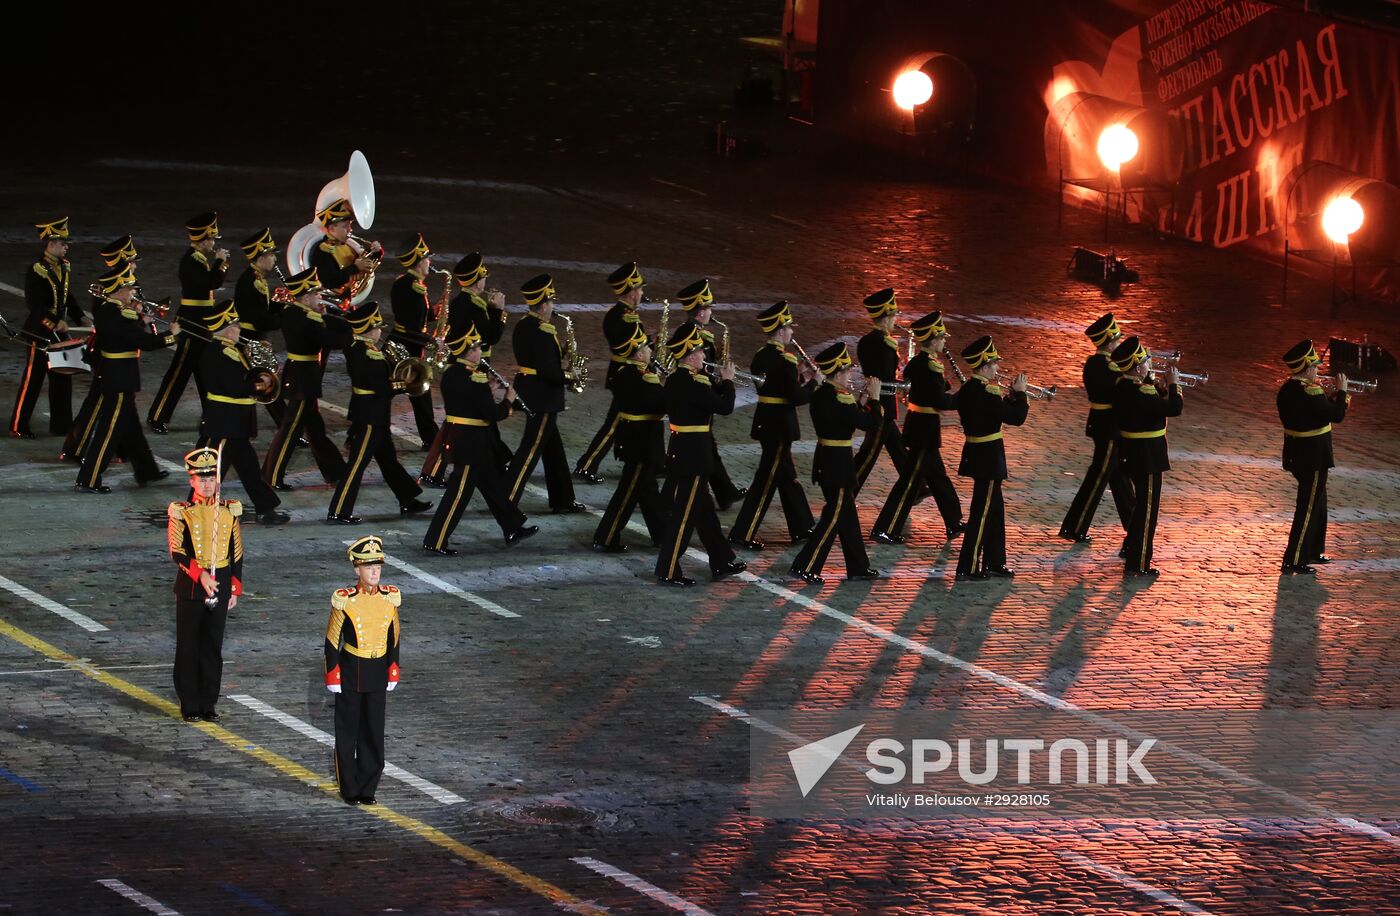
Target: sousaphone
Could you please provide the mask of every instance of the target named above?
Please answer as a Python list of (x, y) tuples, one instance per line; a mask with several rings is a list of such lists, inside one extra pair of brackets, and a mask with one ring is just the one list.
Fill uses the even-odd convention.
[[(290, 273), (298, 273), (310, 267), (313, 248), (324, 239), (324, 231), (314, 215), (338, 199), (344, 199), (348, 201), (357, 224), (362, 228), (370, 228), (375, 218), (376, 195), (371, 170), (363, 153), (357, 150), (351, 154), (347, 171), (341, 176), (325, 184), (318, 194), (310, 223), (297, 230), (288, 245), (286, 258)], [(373, 287), (372, 274), (356, 292), (350, 304), (357, 305), (367, 299)]]

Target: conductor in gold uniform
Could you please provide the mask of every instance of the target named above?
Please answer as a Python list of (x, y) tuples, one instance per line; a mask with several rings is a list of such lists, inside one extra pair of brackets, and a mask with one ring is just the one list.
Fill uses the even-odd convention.
[(385, 556), (380, 537), (365, 535), (347, 549), (357, 577), (356, 584), (333, 592), (325, 642), (325, 685), (335, 696), (335, 763), (340, 795), (348, 804), (376, 804), (375, 793), (384, 768), (385, 693), (395, 689), (400, 678), (399, 661), (400, 628), (398, 611), (402, 595), (397, 587), (379, 583)]

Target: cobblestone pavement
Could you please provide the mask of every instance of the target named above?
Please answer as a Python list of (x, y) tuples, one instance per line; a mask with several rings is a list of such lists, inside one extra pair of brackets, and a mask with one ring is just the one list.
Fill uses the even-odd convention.
[[(1315, 579), (1276, 576), (1293, 500), (1272, 404), (1284, 350), (1302, 336), (1400, 340), (1394, 309), (1330, 306), (1328, 286), (1300, 278), (1281, 306), (1278, 267), (1114, 227), (1116, 247), (1144, 277), (1114, 302), (1063, 275), (1071, 244), (1103, 245), (1101, 218), (1074, 211), (1057, 231), (1053, 199), (1028, 192), (899, 177), (859, 178), (784, 154), (804, 141), (774, 128), (772, 160), (742, 165), (678, 156), (612, 168), (471, 169), (376, 163), (382, 239), (421, 229), (448, 261), (480, 247), (502, 290), (549, 269), (598, 367), (606, 271), (636, 257), (656, 298), (710, 275), (742, 358), (759, 345), (752, 305), (792, 299), (807, 350), (866, 329), (860, 298), (881, 285), (898, 287), (907, 314), (943, 307), (957, 341), (992, 332), (1007, 363), (1062, 391), (1007, 435), (1009, 547), (1015, 583), (957, 585), (931, 502), (916, 512), (907, 548), (871, 547), (882, 581), (842, 584), (837, 555), (827, 585), (795, 597), (782, 577), (796, 549), (777, 545), (747, 557), (752, 576), (679, 593), (655, 587), (644, 535), (620, 558), (587, 550), (596, 516), (548, 516), (540, 488), (523, 499), (541, 535), (508, 551), (488, 515), (471, 510), (454, 538), (460, 558), (425, 558), (417, 548), (427, 521), (402, 519), (373, 471), (358, 506), (395, 561), (384, 576), (405, 590), (404, 686), (389, 701), (388, 760), (405, 772), (380, 788), (387, 813), (347, 808), (328, 793), (332, 707), (319, 679), (327, 594), (347, 581), (343, 530), (321, 526), (329, 494), (306, 459), (296, 461), (287, 528), (247, 529), (246, 596), (229, 620), (221, 727), (185, 725), (168, 715), (173, 629), (162, 507), (185, 492), (176, 478), (138, 490), (123, 466), (110, 470), (111, 496), (76, 495), (54, 439), (1, 442), (0, 523), (7, 535), (0, 570), (0, 908), (136, 913), (131, 891), (178, 912), (374, 911), (520, 913), (595, 907), (624, 912), (863, 913), (1400, 912), (1400, 831), (1393, 821), (1370, 833), (1326, 820), (953, 820), (937, 824), (768, 822), (747, 813), (748, 723), (717, 708), (1024, 707), (1047, 695), (1087, 709), (1390, 708), (1400, 699), (1394, 612), (1400, 592), (1400, 413), (1390, 378), (1337, 428), (1330, 542), (1337, 560)], [(229, 242), (270, 221), (282, 238), (300, 225), (329, 169), (293, 164), (284, 149), (274, 170), (223, 159), (96, 162), (58, 176), (35, 164), (0, 182), (4, 314), (16, 318), (30, 219), (67, 207), (83, 240), (73, 254), (81, 287), (92, 279), (95, 245), (129, 231), (139, 240), (146, 293), (170, 293), (187, 213), (218, 206)], [(1172, 424), (1156, 583), (1130, 588), (1119, 577), (1112, 531), (1085, 548), (1052, 537), (1087, 460), (1079, 375), (1086, 323), (1110, 307), (1152, 343), (1178, 346), (1212, 378)], [(747, 484), (758, 454), (747, 435), (752, 392), (717, 432), (733, 477)], [(607, 404), (597, 387), (574, 399), (561, 425), (571, 458), (590, 440)], [(191, 390), (155, 450), (171, 463), (193, 444), (198, 412)], [(883, 458), (860, 500), (867, 530), (894, 478)], [(0, 357), (0, 400), (13, 403), (19, 350)], [(399, 443), (410, 465), (418, 455), (405, 405), (398, 405)], [(327, 373), (329, 405), (345, 405), (349, 386), (338, 364)], [(145, 406), (168, 356), (145, 356)], [(601, 509), (608, 485), (579, 487), (579, 498)], [(994, 679), (911, 645), (977, 664)], [(762, 535), (780, 543), (780, 521), (771, 514)], [(962, 436), (950, 428), (945, 454), (956, 455)], [(805, 483), (811, 443), (797, 449)]]

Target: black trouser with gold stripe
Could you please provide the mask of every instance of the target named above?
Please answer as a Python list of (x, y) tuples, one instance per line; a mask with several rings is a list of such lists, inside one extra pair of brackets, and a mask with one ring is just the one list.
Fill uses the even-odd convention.
[[(708, 484), (714, 500), (722, 511), (728, 508), (743, 495), (732, 481), (725, 467), (716, 442), (711, 442), (713, 469), (708, 478)], [(664, 505), (675, 501), (676, 495), (669, 489), (673, 481), (669, 476), (663, 487), (661, 497)]]
[(204, 392), (203, 383), (197, 370), (200, 357), (207, 342), (183, 333), (177, 339), (172, 359), (157, 390), (148, 414), (148, 422), (155, 424), (168, 424), (192, 374), (202, 403)]
[(543, 460), (550, 507), (558, 510), (567, 509), (575, 500), (568, 462), (558, 428), (558, 417), (556, 413), (538, 412), (528, 418), (522, 438), (510, 465), (508, 496), (512, 502), (518, 505), (528, 480), (539, 462)]
[(820, 575), (831, 549), (838, 537), (841, 543), (847, 574), (862, 572), (871, 566), (862, 535), (855, 500), (856, 488), (850, 479), (822, 477), (820, 484), (826, 501), (813, 533), (792, 563), (792, 570)]
[(155, 478), (159, 471), (145, 437), (135, 407), (134, 392), (105, 392), (96, 413), (91, 437), (83, 455), (77, 481), (80, 486), (95, 487), (100, 484), (102, 475), (114, 455), (121, 454), (129, 461), (138, 483), (144, 483)]
[(1078, 537), (1087, 535), (1106, 487), (1110, 489), (1124, 532), (1128, 531), (1134, 503), (1132, 480), (1123, 464), (1116, 434), (1094, 437), (1094, 450), (1091, 464), (1060, 528), (1060, 535)]
[(350, 799), (375, 796), (384, 767), (385, 758), (384, 749), (385, 717), (387, 690), (360, 692), (343, 687), (341, 693), (335, 695), (335, 752), (336, 774), (341, 796)]
[(956, 568), (956, 574), (963, 575), (992, 571), (1006, 566), (1005, 512), (1001, 480), (975, 478), (967, 525)]
[(329, 438), (317, 400), (289, 400), (283, 420), (274, 435), (263, 463), (263, 479), (273, 486), (284, 484), (289, 461), (298, 439), (304, 435), (308, 442), (321, 475), (326, 482), (333, 483), (344, 478), (346, 467), (345, 461), (339, 450)]
[(855, 457), (857, 491), (862, 488), (873, 468), (881, 448), (886, 450), (897, 472), (902, 473), (906, 465), (908, 453), (902, 434), (897, 422), (897, 410), (888, 409), (883, 412), (883, 421), (879, 429), (867, 433)]
[(660, 544), (666, 533), (666, 514), (658, 488), (657, 469), (652, 462), (627, 461), (624, 466), (616, 488), (604, 512), (593, 538), (594, 545), (613, 547), (620, 544), (622, 534), (636, 509), (640, 508), (649, 535), (654, 543)]
[(225, 575), (219, 579), (218, 604), (211, 610), (201, 598), (176, 597), (176, 651), (173, 669), (173, 679), (183, 715), (195, 715), (214, 711), (221, 690), (222, 652), (230, 587)]
[(771, 504), (775, 491), (779, 496), (790, 537), (794, 540), (810, 531), (814, 523), (805, 492), (798, 481), (792, 455), (791, 443), (784, 440), (763, 440), (759, 465), (730, 533), (731, 541), (753, 541)]
[(1162, 471), (1146, 473), (1133, 473), (1131, 478), (1135, 494), (1134, 508), (1130, 519), (1125, 545), (1126, 571), (1144, 571), (1152, 567), (1155, 533), (1157, 527), (1162, 481)]
[(737, 559), (725, 536), (717, 516), (706, 479), (697, 475), (672, 475), (667, 481), (666, 491), (674, 494), (662, 538), (655, 573), (658, 578), (676, 578), (683, 575), (681, 561), (689, 545), (692, 534), (697, 533), (708, 555), (711, 571)]
[(921, 445), (910, 451), (905, 468), (892, 489), (874, 525), (873, 533), (882, 532), (895, 535), (902, 535), (911, 511), (917, 500), (920, 485), (927, 485), (937, 504), (946, 530), (952, 531), (962, 522), (962, 512), (959, 497), (947, 473), (940, 448), (932, 445)]
[(371, 424), (355, 420), (351, 425), (347, 438), (347, 451), (349, 458), (346, 472), (335, 488), (328, 510), (328, 515), (352, 515), (364, 472), (372, 459), (378, 464), (384, 480), (395, 494), (401, 507), (413, 501), (423, 492), (399, 461), (388, 424)]
[(196, 443), (196, 448), (209, 447), (222, 450), (221, 481), (227, 479), (230, 467), (236, 473), (253, 507), (255, 516), (275, 509), (281, 504), (281, 499), (262, 476), (258, 457), (250, 441), (246, 438), (222, 438), (201, 436)]
[(94, 378), (88, 392), (65, 437), (61, 453), (66, 460), (80, 461), (94, 430), (97, 413), (103, 396), (99, 381)]
[(1325, 553), (1327, 521), (1327, 480), (1328, 472), (1325, 468), (1310, 472), (1293, 471), (1298, 487), (1294, 516), (1283, 562), (1292, 565), (1306, 565)]
[(424, 539), (424, 547), (440, 550), (445, 549), (475, 491), (479, 491), (504, 535), (510, 535), (525, 525), (527, 518), (507, 497), (505, 478), (493, 461), (479, 461), (471, 464), (455, 463), (444, 492)]
[(71, 376), (49, 372), (47, 352), (32, 342), (28, 347), (25, 364), (10, 425), (10, 434), (15, 435), (31, 434), (31, 418), (46, 378), (49, 385), (49, 432), (55, 435), (65, 435), (72, 425)]
[(578, 461), (575, 471), (596, 474), (603, 460), (612, 448), (620, 423), (616, 399), (614, 398), (601, 425), (587, 448)]

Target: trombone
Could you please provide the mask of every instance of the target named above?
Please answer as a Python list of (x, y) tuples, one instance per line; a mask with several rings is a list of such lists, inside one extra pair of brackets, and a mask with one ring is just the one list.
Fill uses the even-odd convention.
[[(1378, 384), (1374, 379), (1370, 381), (1348, 378), (1345, 390), (1347, 394), (1368, 394), (1376, 392)], [(1318, 382), (1336, 390), (1338, 381), (1336, 376), (1319, 376)]]
[[(751, 373), (734, 367), (733, 371), (736, 379), (751, 384), (755, 387), (763, 385), (766, 381), (766, 375)], [(724, 364), (706, 361), (703, 365), (706, 370), (717, 374), (722, 368)]]
[[(1057, 394), (1058, 386), (1054, 385), (1047, 387), (1038, 386), (1027, 382), (1026, 393), (1029, 398), (1039, 400), (1052, 400)], [(997, 372), (997, 382), (1009, 385), (1014, 378), (1016, 373), (1009, 374)]]

